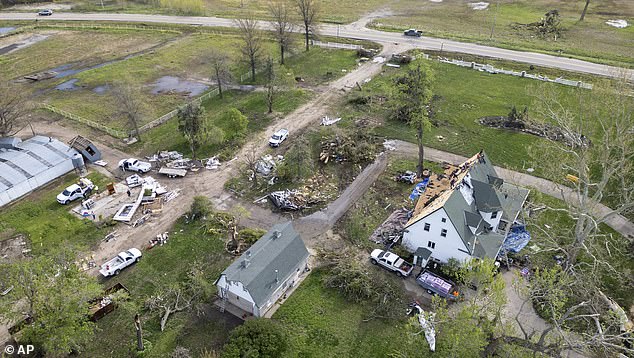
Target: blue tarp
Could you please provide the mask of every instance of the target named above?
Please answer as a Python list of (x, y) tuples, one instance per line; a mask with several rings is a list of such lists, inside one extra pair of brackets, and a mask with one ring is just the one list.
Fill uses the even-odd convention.
[(419, 197), (425, 191), (426, 187), (429, 182), (429, 177), (427, 177), (416, 185), (413, 190), (409, 197), (409, 199), (413, 201)]
[(513, 253), (517, 253), (527, 245), (530, 239), (530, 233), (526, 229), (525, 225), (516, 225), (512, 227), (504, 241), (499, 254), (500, 256), (505, 254), (509, 252)]

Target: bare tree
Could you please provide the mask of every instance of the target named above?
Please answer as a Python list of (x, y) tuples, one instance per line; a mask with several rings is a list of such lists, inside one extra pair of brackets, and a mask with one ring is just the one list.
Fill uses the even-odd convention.
[(222, 100), (223, 96), (223, 85), (224, 85), (231, 81), (232, 77), (231, 73), (229, 70), (229, 58), (227, 54), (223, 52), (214, 52), (211, 54), (212, 76), (218, 86), (219, 96)]
[[(560, 89), (550, 86), (542, 86), (537, 92), (536, 108), (546, 121), (557, 126), (566, 140), (545, 142), (542, 146), (534, 149), (533, 155), (547, 175), (554, 178), (570, 175), (569, 185), (558, 186), (567, 208), (550, 208), (568, 215), (573, 220), (574, 226), (567, 232), (559, 235), (552, 240), (556, 248), (566, 255), (566, 266), (569, 271), (575, 271), (577, 264), (584, 265), (584, 261), (578, 262), (579, 255), (583, 253), (594, 263), (601, 258), (594, 255), (592, 246), (607, 246), (604, 234), (600, 232), (599, 225), (618, 215), (627, 215), (634, 212), (634, 132), (633, 103), (628, 95), (627, 83), (624, 78), (608, 84), (596, 85), (593, 90), (577, 89), (574, 104), (566, 103)], [(601, 201), (611, 207), (607, 212), (605, 207), (599, 207)], [(609, 266), (609, 260), (601, 261)]]
[(113, 86), (113, 94), (117, 103), (118, 108), (117, 115), (122, 116), (126, 119), (128, 125), (134, 132), (135, 137), (140, 141), (141, 140), (139, 128), (139, 123), (141, 122), (143, 113), (143, 103), (135, 93), (133, 88), (129, 85), (125, 84), (118, 84)]
[(295, 0), (301, 19), (304, 29), (306, 51), (309, 51), (309, 45), (311, 33), (314, 33), (318, 15), (319, 10), (318, 5), (316, 0)]
[(258, 28), (258, 21), (250, 17), (241, 19), (237, 19), (236, 22), (240, 31), (244, 43), (241, 49), (242, 52), (251, 69), (251, 79), (255, 81), (256, 69), (261, 52), (262, 37)]
[(285, 54), (292, 42), (292, 33), (294, 26), (291, 20), (291, 17), (288, 10), (287, 3), (283, 0), (277, 1), (269, 4), (269, 11), (273, 18), (273, 24), (275, 36), (280, 48), (280, 64), (285, 64)]
[(266, 98), (268, 110), (269, 114), (273, 112), (273, 105), (278, 91), (276, 78), (277, 74), (275, 68), (272, 57), (269, 56), (265, 63), (265, 68), (264, 72), (265, 78)]
[(255, 188), (258, 184), (257, 165), (260, 159), (258, 156), (257, 148), (252, 144), (246, 151), (244, 159), (244, 163), (248, 172), (249, 172), (252, 179), (253, 185)]
[(590, 0), (585, 0), (585, 5), (581, 14), (579, 21), (583, 21), (585, 17), (587, 10), (589, 6)]
[(16, 86), (13, 86), (8, 83), (0, 83), (0, 137), (6, 137), (13, 136), (27, 125), (26, 120), (26, 116), (30, 109), (27, 100), (25, 92)]

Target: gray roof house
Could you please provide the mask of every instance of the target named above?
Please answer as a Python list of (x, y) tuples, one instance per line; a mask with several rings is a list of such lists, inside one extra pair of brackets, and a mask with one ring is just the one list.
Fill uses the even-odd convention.
[(72, 159), (82, 158), (77, 151), (54, 138), (42, 136), (35, 136), (24, 141), (14, 137), (8, 138), (0, 138), (0, 207), (9, 203), (45, 184), (73, 170), (75, 166)]
[(287, 290), (295, 285), (306, 268), (309, 255), (308, 251), (301, 237), (295, 230), (290, 222), (275, 225), (226, 269), (222, 273), (216, 283), (218, 295), (222, 301), (221, 305), (229, 304), (239, 308), (247, 315), (262, 317)]
[(455, 258), (461, 261), (471, 258), (491, 258), (495, 259), (511, 227), (517, 220), (529, 192), (528, 190), (506, 182), (497, 175), (494, 167), (485, 153), (480, 152), (459, 166), (448, 166), (444, 174), (431, 179), (425, 193), (418, 200), (412, 217), (405, 226), (403, 244), (411, 252), (421, 252), (422, 247), (432, 252), (425, 255), (441, 261), (446, 261), (450, 258)]

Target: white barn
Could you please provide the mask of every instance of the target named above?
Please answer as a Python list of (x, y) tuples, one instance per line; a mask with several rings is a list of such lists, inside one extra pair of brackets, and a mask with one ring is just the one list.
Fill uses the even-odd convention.
[(471, 258), (496, 258), (506, 236), (517, 218), (530, 191), (505, 182), (499, 177), (485, 153), (480, 152), (458, 167), (449, 168), (450, 172), (443, 178), (430, 181), (429, 192), (419, 198), (412, 217), (405, 226), (402, 245), (424, 261), (430, 257), (443, 262), (453, 258), (462, 262)]
[(65, 174), (74, 169), (73, 159), (83, 161), (80, 154), (76, 150), (53, 138), (42, 136), (35, 136), (24, 141), (14, 137), (6, 138), (0, 138), (0, 207), (7, 204)]
[(308, 251), (300, 236), (294, 229), (291, 222), (276, 225), (256, 242), (224, 271), (216, 282), (219, 297), (226, 303), (236, 306), (247, 313), (257, 317), (262, 317), (285, 292), (296, 284), (300, 276), (307, 267)]

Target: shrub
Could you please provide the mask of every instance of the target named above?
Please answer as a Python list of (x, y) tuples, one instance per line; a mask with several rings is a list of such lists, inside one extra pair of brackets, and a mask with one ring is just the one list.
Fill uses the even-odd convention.
[(254, 243), (261, 237), (265, 234), (265, 230), (259, 229), (246, 228), (239, 231), (239, 238), (243, 240), (248, 244), (251, 245)]
[(223, 349), (222, 357), (226, 358), (257, 357), (280, 357), (287, 350), (288, 344), (288, 339), (286, 335), (278, 324), (272, 320), (260, 318), (261, 319), (248, 320), (242, 325), (236, 328), (231, 334), (229, 340)]

